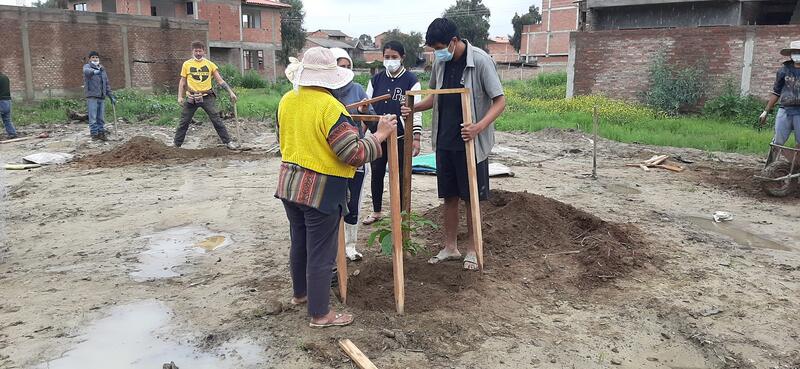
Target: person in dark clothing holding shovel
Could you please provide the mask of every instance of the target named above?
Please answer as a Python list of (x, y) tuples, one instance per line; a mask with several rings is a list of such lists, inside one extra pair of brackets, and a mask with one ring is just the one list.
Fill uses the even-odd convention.
[(174, 146), (179, 148), (183, 144), (189, 125), (197, 109), (201, 108), (206, 112), (222, 142), (230, 149), (235, 149), (239, 147), (231, 139), (216, 107), (216, 95), (212, 88), (211, 76), (217, 81), (218, 85), (228, 91), (231, 102), (235, 104), (237, 97), (233, 90), (224, 80), (219, 73), (217, 65), (204, 57), (205, 53), (205, 44), (195, 41), (192, 45), (193, 58), (184, 62), (182, 67), (177, 100), (182, 107), (180, 122), (174, 137)]
[[(759, 117), (759, 123), (762, 127), (766, 122), (767, 116), (777, 102), (781, 103), (776, 115), (775, 126), (775, 133), (772, 144), (784, 145), (793, 131), (795, 136), (795, 143), (800, 146), (800, 41), (792, 41), (789, 47), (781, 50), (781, 55), (791, 58), (785, 61), (777, 73), (772, 92), (765, 109)], [(768, 161), (772, 161), (772, 152)]]
[(104, 127), (105, 97), (110, 97), (112, 104), (116, 104), (116, 99), (111, 90), (107, 73), (104, 67), (100, 62), (100, 57), (98, 51), (90, 51), (89, 56), (90, 63), (83, 65), (84, 87), (88, 113), (90, 133), (93, 140), (108, 141), (107, 132)]

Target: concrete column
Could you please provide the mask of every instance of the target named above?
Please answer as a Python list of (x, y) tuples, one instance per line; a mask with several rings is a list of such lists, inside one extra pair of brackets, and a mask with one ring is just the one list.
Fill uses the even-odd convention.
[(278, 52), (277, 48), (273, 48), (272, 53), (272, 64), (273, 76), (272, 81), (275, 82), (277, 81), (277, 52)]
[(572, 98), (574, 95), (575, 71), (576, 49), (576, 39), (571, 35), (570, 39), (570, 43), (568, 55), (567, 74), (567, 85), (566, 98)]
[(744, 47), (743, 63), (740, 89), (741, 87), (741, 96), (749, 95), (750, 91), (751, 83), (752, 67), (754, 48), (755, 30), (752, 28), (746, 32), (746, 37)]
[(123, 61), (125, 84), (125, 88), (132, 88), (131, 69), (129, 50), (128, 37), (128, 31), (127, 26), (121, 26), (123, 57)]
[(193, 19), (198, 20), (199, 18), (199, 5), (197, 0), (194, 0), (193, 3)]
[(25, 100), (33, 100), (35, 96), (33, 84), (32, 59), (30, 49), (28, 28), (27, 19), (27, 11), (25, 18), (21, 19), (20, 22), (23, 54), (23, 58), (25, 78)]

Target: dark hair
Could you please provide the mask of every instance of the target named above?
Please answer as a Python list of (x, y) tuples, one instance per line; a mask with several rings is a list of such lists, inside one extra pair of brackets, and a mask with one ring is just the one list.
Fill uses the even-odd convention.
[(425, 42), (427, 46), (431, 46), (436, 43), (449, 44), (453, 37), (460, 38), (457, 27), (453, 22), (446, 18), (436, 18), (428, 27), (425, 37)]
[(90, 51), (88, 55), (90, 57), (96, 56), (99, 57), (99, 53), (96, 51)]
[(399, 53), (402, 58), (405, 54), (405, 50), (403, 45), (400, 41), (392, 40), (387, 42), (382, 46), (382, 52), (384, 52), (388, 49), (393, 50)]
[(205, 49), (205, 44), (199, 41), (193, 41), (191, 45), (192, 49)]

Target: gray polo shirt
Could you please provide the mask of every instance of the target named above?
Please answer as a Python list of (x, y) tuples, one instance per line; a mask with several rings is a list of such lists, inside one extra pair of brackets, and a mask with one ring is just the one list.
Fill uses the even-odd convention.
[[(465, 39), (467, 45), (466, 52), (466, 67), (463, 74), (461, 83), (471, 91), (472, 106), (474, 123), (479, 122), (487, 113), (493, 102), (494, 98), (505, 94), (493, 60), (486, 52), (479, 48), (473, 46)], [(478, 135), (475, 140), (476, 158), (479, 163), (487, 159), (495, 142), (494, 131), (494, 121)], [(438, 89), (442, 87), (445, 67), (445, 62), (436, 60), (433, 64), (429, 88)], [(439, 115), (438, 110), (438, 99), (434, 99), (432, 121), (432, 143), (434, 151), (436, 150), (436, 141), (438, 134)]]

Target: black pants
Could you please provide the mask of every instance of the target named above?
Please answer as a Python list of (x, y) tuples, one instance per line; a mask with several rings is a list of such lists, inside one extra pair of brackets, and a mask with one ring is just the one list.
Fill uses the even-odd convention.
[[(388, 156), (388, 146), (387, 142), (383, 142), (381, 145), (383, 156), (370, 163), (372, 172), (371, 177), (371, 188), (373, 207), (373, 212), (381, 212), (384, 187), (384, 178), (387, 170)], [(404, 138), (398, 138), (398, 156), (400, 175), (401, 180), (400, 187), (400, 202), (402, 205), (402, 191), (403, 187), (402, 176), (402, 172), (404, 161)]]
[(187, 101), (184, 102), (179, 125), (174, 136), (174, 143), (176, 147), (180, 147), (183, 143), (190, 123), (197, 109), (202, 108), (209, 117), (213, 125), (223, 144), (227, 144), (230, 140), (229, 135), (225, 126), (216, 107), (216, 97), (212, 94), (203, 97), (203, 102), (199, 104), (192, 104)]
[(325, 214), (314, 208), (289, 202), (283, 201), (284, 206), (290, 225), (291, 246), (290, 251), (290, 271), (292, 279), (294, 297), (308, 296), (308, 313), (313, 317), (322, 317), (330, 312), (330, 292), (332, 276), (331, 272), (335, 266), (337, 253), (339, 225), (341, 214)]
[(362, 189), (364, 184), (365, 170), (364, 172), (365, 166), (357, 170), (353, 178), (348, 181), (348, 187), (349, 197), (347, 207), (348, 205), (348, 213), (344, 218), (344, 222), (348, 224), (354, 225), (358, 224), (359, 218), (359, 212), (361, 203)]

